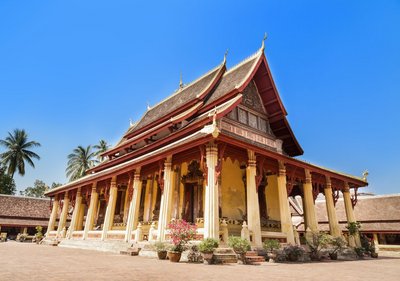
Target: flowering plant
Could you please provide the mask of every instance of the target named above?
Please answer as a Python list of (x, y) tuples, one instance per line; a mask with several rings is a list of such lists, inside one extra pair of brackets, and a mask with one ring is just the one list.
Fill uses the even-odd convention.
[(179, 252), (183, 252), (185, 248), (185, 246), (188, 242), (189, 241), (195, 238), (196, 232), (196, 225), (192, 225), (184, 220), (175, 220), (168, 224), (168, 227), (170, 231), (170, 235), (172, 240), (173, 246), (170, 251)]

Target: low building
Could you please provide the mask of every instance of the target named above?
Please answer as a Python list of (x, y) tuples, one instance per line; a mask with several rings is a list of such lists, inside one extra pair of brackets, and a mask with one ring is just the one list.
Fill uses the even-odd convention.
[(51, 209), (49, 198), (38, 198), (18, 196), (0, 194), (0, 233), (6, 233), (8, 239), (15, 239), (18, 233), (25, 233), (29, 235), (33, 235), (36, 233), (35, 226), (43, 226), (43, 234), (47, 229), (48, 221), (50, 217)]
[[(264, 239), (277, 238), (284, 242), (295, 243), (288, 196), (300, 195), (304, 197), (308, 227), (312, 230), (318, 229), (314, 200), (322, 192), (329, 202), (330, 232), (336, 236), (340, 235), (339, 224), (335, 213), (333, 191), (343, 193), (347, 210), (347, 221), (355, 221), (351, 203), (350, 191), (367, 185), (367, 179), (338, 172), (305, 162), (294, 157), (304, 154), (286, 118), (287, 113), (280, 98), (264, 53), (264, 42), (261, 48), (253, 55), (227, 70), (225, 57), (220, 64), (196, 80), (186, 85), (181, 82), (178, 89), (169, 97), (147, 110), (139, 121), (131, 125), (116, 146), (102, 154), (107, 160), (88, 171), (84, 177), (48, 191), (47, 195), (53, 199), (53, 209), (48, 226), (47, 239), (107, 241), (147, 241), (168, 239), (168, 223), (173, 219), (182, 219), (197, 225), (198, 238), (215, 238), (226, 242), (228, 235), (242, 235), (250, 240), (254, 247), (260, 247)], [(73, 211), (70, 227), (65, 231), (67, 214), (72, 205)], [(60, 204), (63, 204), (62, 213), (57, 214)]]

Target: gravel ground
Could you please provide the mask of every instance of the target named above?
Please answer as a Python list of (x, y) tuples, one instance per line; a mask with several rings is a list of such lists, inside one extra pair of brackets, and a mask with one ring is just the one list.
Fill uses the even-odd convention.
[(113, 280), (227, 280), (231, 281), (238, 280), (316, 280), (320, 281), (327, 280), (343, 280), (359, 281), (371, 280), (400, 281), (400, 253), (380, 252), (380, 259), (370, 259), (354, 261), (327, 261), (316, 263), (284, 263), (276, 264), (264, 263), (260, 265), (249, 266), (236, 264), (232, 265), (212, 265), (177, 263), (142, 257), (133, 257), (87, 250), (83, 250), (39, 245), (28, 243), (8, 242), (0, 244), (0, 280)]

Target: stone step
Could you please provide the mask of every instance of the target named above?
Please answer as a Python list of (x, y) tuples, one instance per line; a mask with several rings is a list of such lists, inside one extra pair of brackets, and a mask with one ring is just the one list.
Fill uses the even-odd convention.
[(222, 264), (229, 263), (237, 263), (237, 255), (233, 250), (232, 248), (218, 248), (214, 250), (214, 255), (213, 257), (216, 263), (224, 263)]
[(258, 256), (258, 253), (255, 251), (247, 251), (246, 254), (246, 256)]

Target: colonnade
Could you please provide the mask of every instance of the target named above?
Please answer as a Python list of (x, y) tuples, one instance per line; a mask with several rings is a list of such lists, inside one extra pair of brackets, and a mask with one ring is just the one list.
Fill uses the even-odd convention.
[[(218, 147), (216, 143), (208, 143), (205, 151), (206, 175), (204, 215), (204, 238), (212, 238), (219, 239), (220, 235), (218, 179), (217, 166), (219, 160)], [(257, 161), (255, 151), (247, 150), (248, 158), (246, 172), (247, 206), (247, 225), (252, 238), (252, 245), (257, 246), (262, 246), (262, 234), (256, 181)], [(165, 159), (163, 166), (163, 179), (161, 201), (157, 232), (157, 239), (163, 241), (166, 237), (167, 225), (171, 218), (174, 189), (175, 174), (172, 169), (172, 154)], [(284, 162), (278, 160), (279, 168), (277, 178), (279, 207), (281, 223), (281, 232), (286, 235), (288, 243), (295, 243), (293, 227), (286, 185), (286, 168)], [(129, 180), (129, 185), (132, 185), (133, 192), (129, 206), (126, 228), (124, 232), (124, 240), (129, 243), (138, 225), (141, 193), (142, 192), (141, 169), (136, 167), (133, 174), (133, 182)], [(302, 186), (303, 195), (305, 230), (310, 231), (318, 231), (318, 224), (315, 212), (311, 172), (305, 168), (305, 180)], [(107, 233), (112, 229), (117, 197), (117, 177), (112, 176), (103, 228), (101, 234), (101, 240), (107, 239)], [(331, 179), (327, 176), (324, 191), (331, 235), (336, 236), (341, 236), (340, 230), (333, 199)], [(98, 206), (99, 194), (97, 190), (97, 184), (93, 182), (88, 205), (88, 209), (82, 239), (87, 239), (89, 233), (93, 228)], [(83, 223), (84, 206), (80, 187), (77, 189), (75, 203), (67, 238), (71, 238), (74, 231), (78, 230), (78, 225)], [(66, 226), (69, 204), (69, 192), (64, 192), (63, 205), (57, 229), (58, 238)], [(350, 195), (347, 182), (343, 194), (348, 223), (355, 221)], [(54, 230), (61, 198), (55, 197), (48, 227), (48, 234)]]

